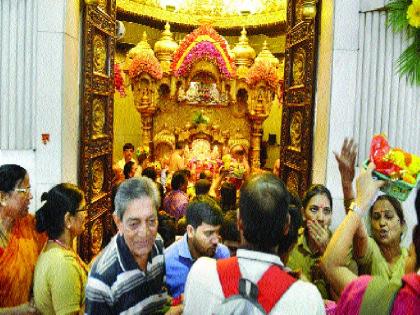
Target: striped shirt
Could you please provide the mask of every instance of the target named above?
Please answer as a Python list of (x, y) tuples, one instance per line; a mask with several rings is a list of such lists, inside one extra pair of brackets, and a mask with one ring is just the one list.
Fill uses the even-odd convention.
[(164, 278), (165, 268), (163, 250), (163, 244), (161, 240), (157, 239), (153, 248), (150, 254), (146, 272), (140, 270), (124, 240), (123, 236), (117, 234), (103, 251), (93, 265), (89, 275), (86, 290), (86, 299), (85, 314), (153, 314), (159, 312), (167, 302), (167, 294), (164, 288)]

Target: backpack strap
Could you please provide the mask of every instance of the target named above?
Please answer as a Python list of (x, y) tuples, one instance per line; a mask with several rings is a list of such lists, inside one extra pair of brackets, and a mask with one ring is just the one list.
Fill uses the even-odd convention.
[(241, 275), (238, 262), (237, 257), (232, 257), (227, 259), (221, 259), (217, 260), (216, 264), (219, 278), (225, 298), (229, 298), (230, 296), (239, 294), (239, 282)]
[(377, 314), (382, 314), (386, 315), (391, 314), (392, 309), (395, 298), (402, 285), (403, 284), (398, 284), (392, 283), (388, 280), (382, 277), (374, 276), (369, 283), (365, 291), (359, 313), (360, 315)]
[(258, 297), (258, 301), (268, 314), (271, 310), (289, 288), (292, 284), (296, 282), (296, 279), (291, 276), (286, 272), (276, 265), (272, 265), (263, 275), (258, 282), (258, 286), (259, 292)]
[[(271, 265), (266, 271), (257, 283), (258, 291), (258, 302), (264, 309), (268, 314), (282, 296), (296, 280), (286, 272), (276, 265)], [(220, 281), (225, 298), (229, 298), (230, 296), (239, 294), (239, 284), (241, 276), (237, 257), (232, 257), (228, 259), (217, 260), (217, 269)]]

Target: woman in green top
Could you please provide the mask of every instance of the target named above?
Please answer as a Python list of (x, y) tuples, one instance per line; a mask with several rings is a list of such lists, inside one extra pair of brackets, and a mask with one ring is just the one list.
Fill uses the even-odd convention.
[[(332, 217), (332, 199), (330, 191), (324, 185), (314, 185), (306, 193), (302, 201), (305, 224), (305, 228), (301, 229), (298, 242), (290, 255), (289, 261), (287, 265), (294, 270), (300, 270), (304, 277), (315, 284), (324, 299), (331, 299), (336, 300), (339, 296), (338, 291), (334, 290), (329, 284), (324, 273), (320, 267), (320, 259), (323, 255), (330, 240), (332, 234), (330, 228)], [(356, 147), (353, 142), (346, 139), (344, 142), (341, 154), (336, 156), (339, 166), (340, 174), (342, 175), (343, 187), (348, 183), (348, 178), (354, 176), (354, 170), (347, 166), (353, 165), (356, 157), (354, 153)], [(345, 259), (347, 267), (356, 274), (358, 273), (358, 268), (350, 248)]]
[(84, 293), (87, 276), (87, 267), (73, 249), (73, 240), (83, 232), (86, 214), (84, 194), (78, 187), (72, 184), (63, 183), (53, 187), (49, 192), (42, 195), (41, 200), (46, 202), (36, 213), (36, 227), (39, 232), (47, 232), (49, 239), (37, 261), (34, 277), (34, 297), (36, 308), (43, 314), (82, 314), (84, 310)]
[[(356, 233), (353, 240), (353, 254), (359, 266), (359, 274), (369, 274), (377, 276), (384, 276), (389, 280), (395, 282), (400, 282), (404, 272), (405, 261), (408, 255), (407, 249), (402, 247), (400, 243), (402, 236), (406, 230), (406, 224), (402, 207), (398, 200), (388, 195), (382, 195), (376, 199), (369, 211), (369, 222), (371, 229), (371, 236), (369, 236), (364, 225)], [(354, 199), (354, 192), (352, 186), (355, 174), (355, 162), (357, 153), (356, 146), (352, 139), (346, 139), (342, 147), (340, 155), (335, 154), (339, 167), (343, 189), (346, 208), (346, 213), (351, 209), (350, 201)], [(342, 288), (337, 288), (339, 292)]]
[(305, 227), (300, 229), (297, 243), (290, 254), (287, 266), (296, 271), (300, 271), (304, 278), (316, 285), (324, 299), (330, 298), (328, 287), (319, 266), (319, 261), (327, 246), (331, 235), (329, 229), (332, 217), (332, 199), (330, 191), (324, 185), (313, 185), (306, 193), (302, 201), (302, 208)]
[(402, 208), (400, 202), (396, 199), (387, 195), (381, 195), (374, 203), (369, 212), (369, 217), (372, 234), (369, 238), (365, 230), (356, 237), (359, 241), (354, 242), (354, 249), (355, 257), (360, 268), (360, 273), (383, 276), (392, 281), (397, 283), (401, 282), (401, 279), (404, 274), (405, 263), (408, 253), (407, 248), (402, 248), (400, 244), (403, 233), (406, 229), (406, 225)]

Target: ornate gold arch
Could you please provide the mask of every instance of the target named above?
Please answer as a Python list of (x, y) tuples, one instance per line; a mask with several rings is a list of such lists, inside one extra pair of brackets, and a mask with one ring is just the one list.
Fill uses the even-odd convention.
[[(117, 0), (117, 12), (134, 17), (147, 18), (158, 21), (168, 22), (171, 24), (175, 24), (189, 26), (198, 26), (202, 24), (203, 20), (210, 17), (206, 14), (200, 14), (197, 11), (193, 16), (191, 13), (177, 12), (172, 12), (156, 6), (154, 5), (146, 4), (146, 1), (138, 0)], [(279, 8), (277, 9), (255, 14), (219, 16), (211, 16), (212, 24), (215, 28), (220, 28), (225, 29), (243, 27), (250, 29), (270, 25), (285, 25), (287, 13), (286, 8)]]

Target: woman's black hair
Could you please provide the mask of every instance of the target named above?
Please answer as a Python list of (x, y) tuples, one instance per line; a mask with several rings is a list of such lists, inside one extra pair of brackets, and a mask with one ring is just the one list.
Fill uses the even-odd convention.
[(148, 154), (144, 152), (142, 153), (137, 157), (138, 163), (141, 166), (144, 161), (148, 158)]
[(319, 184), (315, 184), (310, 187), (305, 194), (302, 200), (302, 206), (304, 210), (307, 206), (312, 197), (316, 196), (317, 195), (325, 195), (328, 199), (330, 203), (331, 209), (333, 209), (333, 202), (332, 198), (331, 193), (327, 187), (323, 185)]
[(171, 182), (171, 186), (172, 190), (177, 190), (181, 189), (182, 186), (188, 183), (188, 179), (184, 171), (180, 170), (181, 171), (176, 171), (173, 175)]
[(229, 241), (240, 242), (240, 234), (237, 225), (237, 210), (229, 210), (224, 214), (223, 223), (220, 230), (220, 236), (222, 237), (223, 241)]
[(5, 164), (0, 166), (0, 191), (7, 193), (8, 193), (15, 189), (24, 179), (27, 174), (27, 171), (22, 167), (18, 165), (14, 164)]
[(372, 215), (373, 209), (375, 204), (379, 201), (386, 200), (391, 204), (400, 220), (401, 224), (406, 224), (403, 209), (401, 203), (395, 198), (389, 195), (382, 195), (378, 197), (373, 204), (370, 209), (369, 212), (370, 218)]
[(158, 233), (160, 234), (164, 241), (164, 247), (166, 248), (170, 246), (171, 244), (175, 242), (176, 235), (177, 231), (176, 221), (175, 217), (169, 215), (163, 211), (160, 211), (158, 214), (159, 225), (158, 226)]
[(289, 206), (290, 223), (288, 233), (286, 236), (284, 236), (278, 247), (278, 255), (284, 255), (291, 251), (291, 250), (296, 243), (298, 239), (299, 235), (299, 230), (303, 225), (303, 220), (301, 210), (301, 206), (299, 198), (295, 195), (291, 194), (291, 202)]
[(36, 228), (38, 232), (47, 232), (49, 239), (56, 239), (64, 232), (64, 217), (67, 212), (74, 216), (80, 205), (84, 197), (83, 191), (81, 190), (75, 185), (68, 183), (62, 183), (55, 186), (47, 193), (44, 192), (41, 197), (41, 201), (45, 201), (42, 207), (35, 213), (36, 219)]
[(135, 163), (132, 161), (128, 161), (130, 162), (127, 162), (124, 166), (123, 172), (125, 177), (125, 179), (129, 179), (130, 177), (130, 175), (129, 175), (131, 171), (132, 167)]
[(226, 212), (230, 210), (234, 210), (237, 209), (237, 192), (235, 187), (232, 183), (226, 182), (225, 182), (221, 185), (220, 194), (221, 198), (220, 200), (220, 204), (223, 212)]
[(154, 181), (156, 181), (157, 175), (157, 173), (154, 167), (148, 167), (144, 169), (143, 168), (141, 175), (149, 178), (153, 180)]

